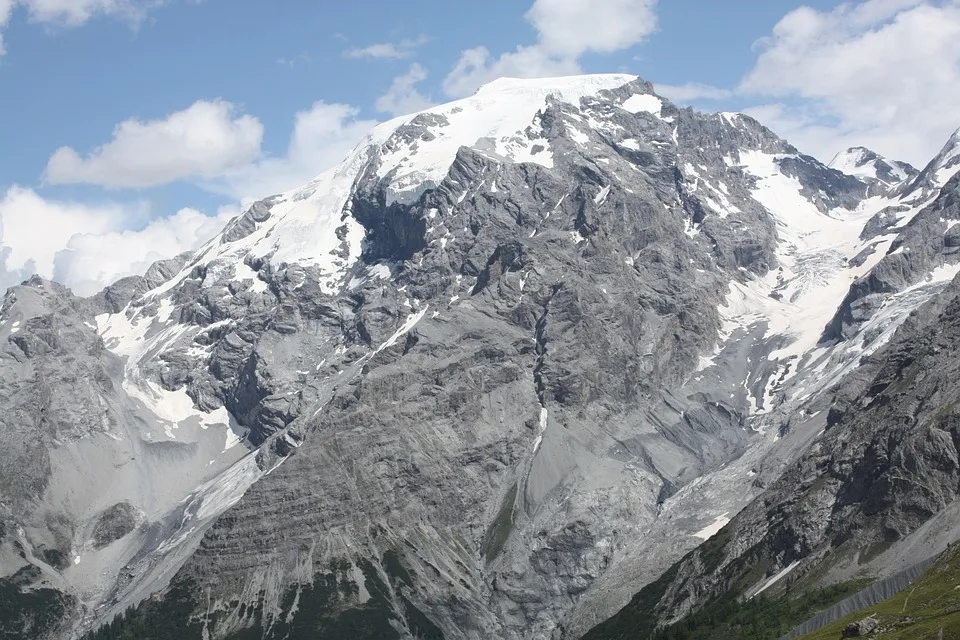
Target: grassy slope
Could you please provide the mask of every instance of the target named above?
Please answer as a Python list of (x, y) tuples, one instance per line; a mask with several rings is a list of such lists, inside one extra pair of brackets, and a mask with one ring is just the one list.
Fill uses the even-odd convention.
[(655, 631), (650, 637), (654, 640), (730, 640), (734, 638), (741, 640), (767, 640), (778, 637), (818, 612), (853, 594), (865, 585), (861, 582), (852, 582), (810, 592), (796, 597), (789, 595), (769, 599), (760, 597), (741, 603), (733, 594), (726, 596), (670, 627)]
[(888, 640), (960, 640), (960, 544), (955, 544), (929, 569), (914, 584), (890, 599), (849, 616), (814, 633), (804, 636), (802, 640), (836, 640), (841, 638), (844, 627), (848, 624), (874, 615), (880, 622), (881, 634), (874, 636)]

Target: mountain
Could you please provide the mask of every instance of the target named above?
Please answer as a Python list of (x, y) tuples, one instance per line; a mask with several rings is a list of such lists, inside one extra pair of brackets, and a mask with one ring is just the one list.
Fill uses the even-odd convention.
[(960, 282), (956, 279), (903, 322), (889, 343), (869, 358), (829, 394), (829, 409), (821, 412), (824, 429), (811, 447), (753, 502), (716, 535), (669, 570), (659, 582), (643, 589), (616, 615), (591, 631), (585, 638), (634, 638), (638, 628), (673, 624), (693, 612), (728, 608), (732, 597), (747, 603), (756, 598), (793, 599), (833, 585), (863, 584), (909, 568), (939, 553), (960, 536), (957, 516), (960, 476), (955, 353), (960, 341)]
[[(311, 638), (316, 637), (577, 638), (625, 606), (648, 583), (683, 591), (699, 573), (711, 579), (691, 597), (656, 598), (657, 622), (670, 623), (724, 595), (727, 565), (696, 564), (721, 539), (724, 560), (740, 559), (745, 541), (786, 539), (757, 505), (776, 497), (788, 506), (800, 486), (791, 480), (835, 434), (859, 432), (854, 420), (824, 432), (836, 393), (855, 401), (858, 385), (915, 324), (910, 318), (940, 310), (960, 265), (954, 242), (956, 167), (950, 146), (928, 167), (896, 184), (832, 169), (801, 152), (746, 115), (678, 109), (640, 78), (608, 75), (492, 82), (468, 98), (377, 126), (339, 166), (299, 189), (257, 202), (197, 252), (161, 263), (86, 300), (39, 278), (8, 291), (0, 314), (3, 449), (0, 455), (0, 588), (6, 597), (0, 627), (11, 638), (74, 637), (102, 626), (98, 638)], [(771, 559), (762, 571), (781, 570), (803, 555)], [(929, 508), (901, 528), (919, 527)]]
[(821, 385), (818, 394), (801, 393), (781, 422), (780, 432), (785, 440), (805, 430), (818, 429), (811, 446), (771, 482), (757, 498), (707, 542), (638, 593), (619, 613), (593, 629), (586, 638), (634, 637), (639, 624), (667, 627), (698, 611), (707, 619), (721, 610), (730, 615), (730, 602), (748, 603), (757, 597), (792, 600), (815, 596), (825, 589), (868, 583), (909, 568), (936, 555), (957, 539), (958, 454), (960, 435), (956, 431), (956, 354), (960, 344), (960, 295), (955, 228), (960, 219), (960, 165), (954, 161), (957, 135), (914, 180), (903, 185), (895, 202), (881, 211), (864, 229), (865, 238), (874, 235), (876, 219), (885, 219), (884, 256), (852, 286), (820, 341), (820, 348), (839, 354), (848, 372)]
[(828, 166), (845, 174), (855, 176), (869, 183), (875, 183), (883, 189), (889, 189), (915, 177), (920, 172), (908, 163), (889, 160), (864, 147), (852, 147), (843, 152), (837, 154), (831, 161)]

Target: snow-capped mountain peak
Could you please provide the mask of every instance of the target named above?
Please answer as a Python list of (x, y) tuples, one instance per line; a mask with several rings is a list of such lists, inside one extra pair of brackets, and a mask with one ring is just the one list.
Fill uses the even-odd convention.
[[(269, 260), (274, 266), (296, 263), (318, 268), (321, 287), (331, 293), (363, 252), (364, 229), (347, 210), (357, 177), (368, 169), (375, 170), (385, 190), (388, 202), (410, 203), (444, 179), (462, 147), (469, 147), (501, 162), (516, 163), (526, 162), (553, 167), (553, 152), (539, 122), (539, 115), (551, 100), (578, 105), (581, 99), (621, 88), (620, 106), (629, 112), (648, 112), (658, 116), (663, 104), (650, 85), (634, 76), (619, 74), (598, 74), (555, 78), (522, 79), (502, 78), (482, 86), (473, 96), (386, 121), (373, 129), (341, 163), (302, 187), (264, 201), (259, 221), (249, 221), (247, 234), (229, 234), (229, 227), (202, 250), (193, 264), (243, 264), (245, 258)], [(188, 269), (156, 293), (165, 293), (189, 273)]]
[[(175, 573), (202, 590), (202, 604), (187, 586), (184, 609), (213, 612), (206, 634), (214, 640), (259, 623), (242, 611), (265, 611), (263, 638), (282, 638), (292, 621), (306, 629), (307, 616), (359, 612), (414, 637), (423, 619), (450, 637), (550, 637), (560, 621), (574, 632), (627, 596), (620, 577), (653, 574), (717, 530), (763, 488), (751, 478), (794, 457), (795, 442), (822, 429), (821, 392), (885, 344), (902, 321), (960, 270), (946, 238), (960, 214), (906, 190), (917, 170), (859, 147), (840, 154), (828, 169), (746, 115), (678, 109), (640, 78), (619, 74), (531, 80), (499, 79), (464, 99), (391, 120), (373, 129), (340, 164), (299, 189), (258, 201), (197, 252), (157, 265), (146, 277), (114, 285), (91, 301), (46, 286), (43, 313), (30, 311), (41, 287), (11, 292), (0, 316), (7, 384), (29, 385), (41, 367), (54, 392), (71, 400), (37, 410), (33, 392), (16, 394), (0, 410), (44, 424), (81, 424), (102, 443), (81, 436), (52, 450), (51, 486), (72, 488), (78, 475), (98, 480), (68, 514), (73, 534), (58, 537), (58, 551), (73, 567), (44, 567), (91, 615), (82, 624), (93, 627), (167, 585)], [(298, 600), (323, 567), (336, 567), (334, 608)], [(957, 136), (926, 170), (932, 184), (960, 163)], [(0, 569), (22, 567), (12, 543), (0, 535)], [(20, 547), (38, 556), (50, 543), (24, 527)], [(50, 518), (31, 507), (15, 517), (42, 533)], [(365, 584), (382, 584), (390, 606), (374, 612)], [(782, 420), (809, 415), (809, 435), (792, 436)], [(122, 475), (75, 461), (127, 460)], [(401, 593), (396, 569), (411, 580)]]
[(918, 172), (914, 167), (904, 162), (887, 159), (873, 151), (864, 147), (856, 146), (839, 153), (832, 159), (828, 166), (845, 174), (872, 181), (876, 181), (891, 187), (899, 184), (914, 177)]
[(960, 169), (960, 129), (956, 129), (941, 151), (934, 159), (930, 165), (935, 168), (936, 174), (936, 182), (941, 186), (945, 185)]
[(919, 202), (927, 200), (940, 191), (960, 169), (960, 128), (950, 136), (950, 137), (937, 155), (912, 179), (904, 183), (897, 189), (897, 193), (904, 199), (913, 202)]
[[(382, 144), (378, 172), (379, 177), (390, 176), (390, 195), (398, 200), (407, 201), (414, 199), (426, 189), (443, 179), (461, 147), (474, 147), (499, 158), (514, 162), (531, 162), (549, 167), (554, 163), (550, 146), (538, 130), (536, 116), (546, 106), (549, 98), (577, 105), (583, 98), (622, 87), (636, 81), (637, 77), (621, 74), (602, 74), (556, 78), (525, 79), (501, 78), (483, 86), (472, 96), (411, 115), (401, 117), (380, 125), (371, 135), (371, 143)], [(642, 93), (638, 82), (637, 93)]]

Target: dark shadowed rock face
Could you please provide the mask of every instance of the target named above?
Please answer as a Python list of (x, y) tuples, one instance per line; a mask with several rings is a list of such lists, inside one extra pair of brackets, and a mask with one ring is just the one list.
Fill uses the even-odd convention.
[[(817, 337), (837, 305), (808, 322), (809, 351), (783, 356), (799, 333), (766, 308), (794, 317), (811, 290), (845, 290), (849, 256), (803, 245), (812, 227), (842, 227), (856, 253), (872, 248), (864, 224), (877, 234), (898, 223), (860, 208), (876, 185), (823, 166), (746, 116), (681, 110), (655, 95), (650, 84), (627, 77), (589, 77), (547, 81), (497, 81), (466, 100), (380, 126), (339, 166), (300, 189), (257, 202), (196, 254), (156, 264), (144, 278), (124, 280), (88, 301), (41, 281), (44, 304), (13, 331), (11, 311), (24, 294), (8, 292), (0, 335), (9, 353), (0, 374), (27, 381), (40, 361), (58, 376), (56, 389), (76, 394), (69, 433), (47, 436), (51, 411), (22, 393), (6, 401), (31, 421), (16, 436), (15, 460), (50, 460), (29, 469), (31, 485), (3, 517), (18, 534), (2, 547), (11, 567), (24, 559), (41, 572), (35, 582), (77, 597), (72, 625), (87, 630), (153, 594), (139, 614), (188, 638), (313, 637), (318, 633), (377, 637), (519, 638), (576, 636), (616, 609), (765, 489), (813, 438), (787, 419), (810, 376), (846, 373), (845, 352), (815, 351)], [(82, 502), (62, 487), (71, 479), (92, 477), (101, 497)], [(67, 381), (55, 364), (72, 358), (92, 374)], [(38, 560), (43, 549), (57, 549), (67, 560), (58, 566)], [(917, 247), (915, 218), (896, 242)], [(860, 262), (869, 274), (879, 259)]]
[(138, 514), (135, 508), (127, 502), (122, 502), (112, 506), (99, 515), (95, 525), (92, 536), (94, 547), (99, 550), (122, 538), (133, 531), (138, 523)]

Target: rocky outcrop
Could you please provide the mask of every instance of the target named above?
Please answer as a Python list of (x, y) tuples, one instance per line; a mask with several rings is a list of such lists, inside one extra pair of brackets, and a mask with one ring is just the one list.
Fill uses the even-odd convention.
[(879, 623), (876, 618), (867, 618), (849, 624), (844, 628), (843, 637), (847, 638), (858, 637), (866, 637), (875, 633), (879, 627)]

